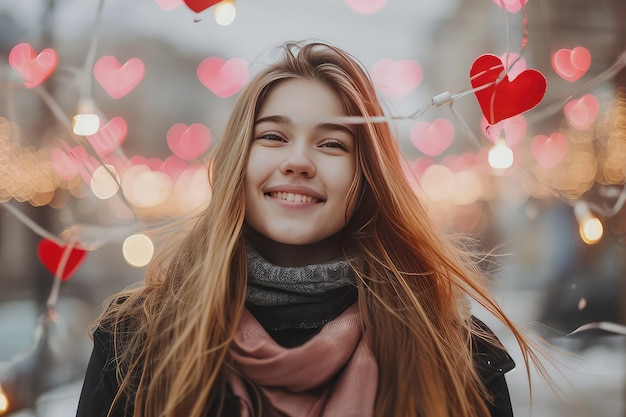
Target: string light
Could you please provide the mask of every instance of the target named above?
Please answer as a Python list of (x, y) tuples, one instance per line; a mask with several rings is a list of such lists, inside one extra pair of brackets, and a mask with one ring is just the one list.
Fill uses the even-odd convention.
[(600, 220), (592, 214), (587, 204), (583, 202), (578, 202), (574, 207), (574, 212), (579, 224), (579, 233), (581, 238), (586, 244), (591, 245), (598, 243), (602, 238), (604, 229)]
[(7, 396), (1, 385), (0, 386), (0, 415), (4, 415), (9, 409), (9, 401)]
[(73, 117), (72, 124), (72, 129), (74, 134), (81, 136), (88, 136), (93, 135), (99, 131), (100, 125), (100, 120), (98, 116), (94, 114), (77, 114)]
[(236, 9), (234, 4), (234, 0), (224, 0), (217, 4), (214, 10), (215, 19), (217, 23), (223, 26), (227, 26), (231, 24), (234, 20), (236, 16)]
[(492, 168), (499, 169), (508, 169), (513, 165), (514, 157), (512, 149), (507, 145), (506, 141), (502, 139), (498, 139), (494, 145), (490, 149), (488, 155), (488, 160), (489, 164)]

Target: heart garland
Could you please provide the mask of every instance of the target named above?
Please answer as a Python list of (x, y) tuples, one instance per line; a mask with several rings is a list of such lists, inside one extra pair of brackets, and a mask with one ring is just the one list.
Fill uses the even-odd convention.
[(470, 71), (470, 81), (482, 111), (489, 124), (495, 124), (502, 120), (515, 116), (533, 108), (542, 100), (547, 88), (547, 81), (541, 72), (533, 69), (527, 69), (523, 71), (515, 78), (510, 80), (508, 74), (500, 79), (505, 68), (500, 58), (491, 54), (484, 54), (475, 60)]

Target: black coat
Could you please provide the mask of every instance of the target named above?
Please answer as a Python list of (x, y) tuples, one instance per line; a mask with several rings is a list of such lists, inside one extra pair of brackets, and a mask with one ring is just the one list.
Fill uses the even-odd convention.
[[(77, 410), (77, 417), (105, 417), (117, 392), (118, 386), (116, 379), (112, 337), (110, 333), (97, 329), (94, 334), (94, 348), (88, 366)], [(474, 345), (474, 362), (481, 378), (493, 398), (493, 403), (489, 406), (492, 417), (509, 417), (513, 415), (505, 374), (516, 365), (506, 351), (476, 339)], [(208, 409), (206, 417), (239, 417), (239, 399), (227, 388), (222, 411), (219, 415), (216, 409)], [(282, 332), (282, 344), (287, 343), (293, 347), (304, 342), (301, 332)], [(124, 406), (125, 401), (121, 401), (110, 417), (132, 417), (132, 403), (125, 411)], [(475, 318), (475, 323), (480, 327), (489, 331), (486, 325)]]

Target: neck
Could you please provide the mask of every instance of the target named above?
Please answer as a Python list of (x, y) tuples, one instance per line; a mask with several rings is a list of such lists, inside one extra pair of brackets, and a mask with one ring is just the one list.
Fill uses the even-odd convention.
[(286, 244), (274, 241), (266, 237), (250, 227), (245, 227), (245, 236), (248, 243), (265, 259), (274, 265), (286, 267), (296, 267), (324, 263), (343, 257), (343, 241), (341, 233), (336, 234), (320, 241), (311, 244), (301, 245), (296, 245)]

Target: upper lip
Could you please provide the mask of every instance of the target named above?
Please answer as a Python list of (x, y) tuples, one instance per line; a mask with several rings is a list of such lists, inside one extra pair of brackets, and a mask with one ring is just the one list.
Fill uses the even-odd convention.
[(324, 196), (318, 192), (312, 189), (305, 186), (301, 186), (289, 184), (279, 185), (270, 187), (264, 190), (265, 195), (266, 194), (274, 192), (283, 192), (303, 195), (310, 196), (319, 200), (325, 201)]

